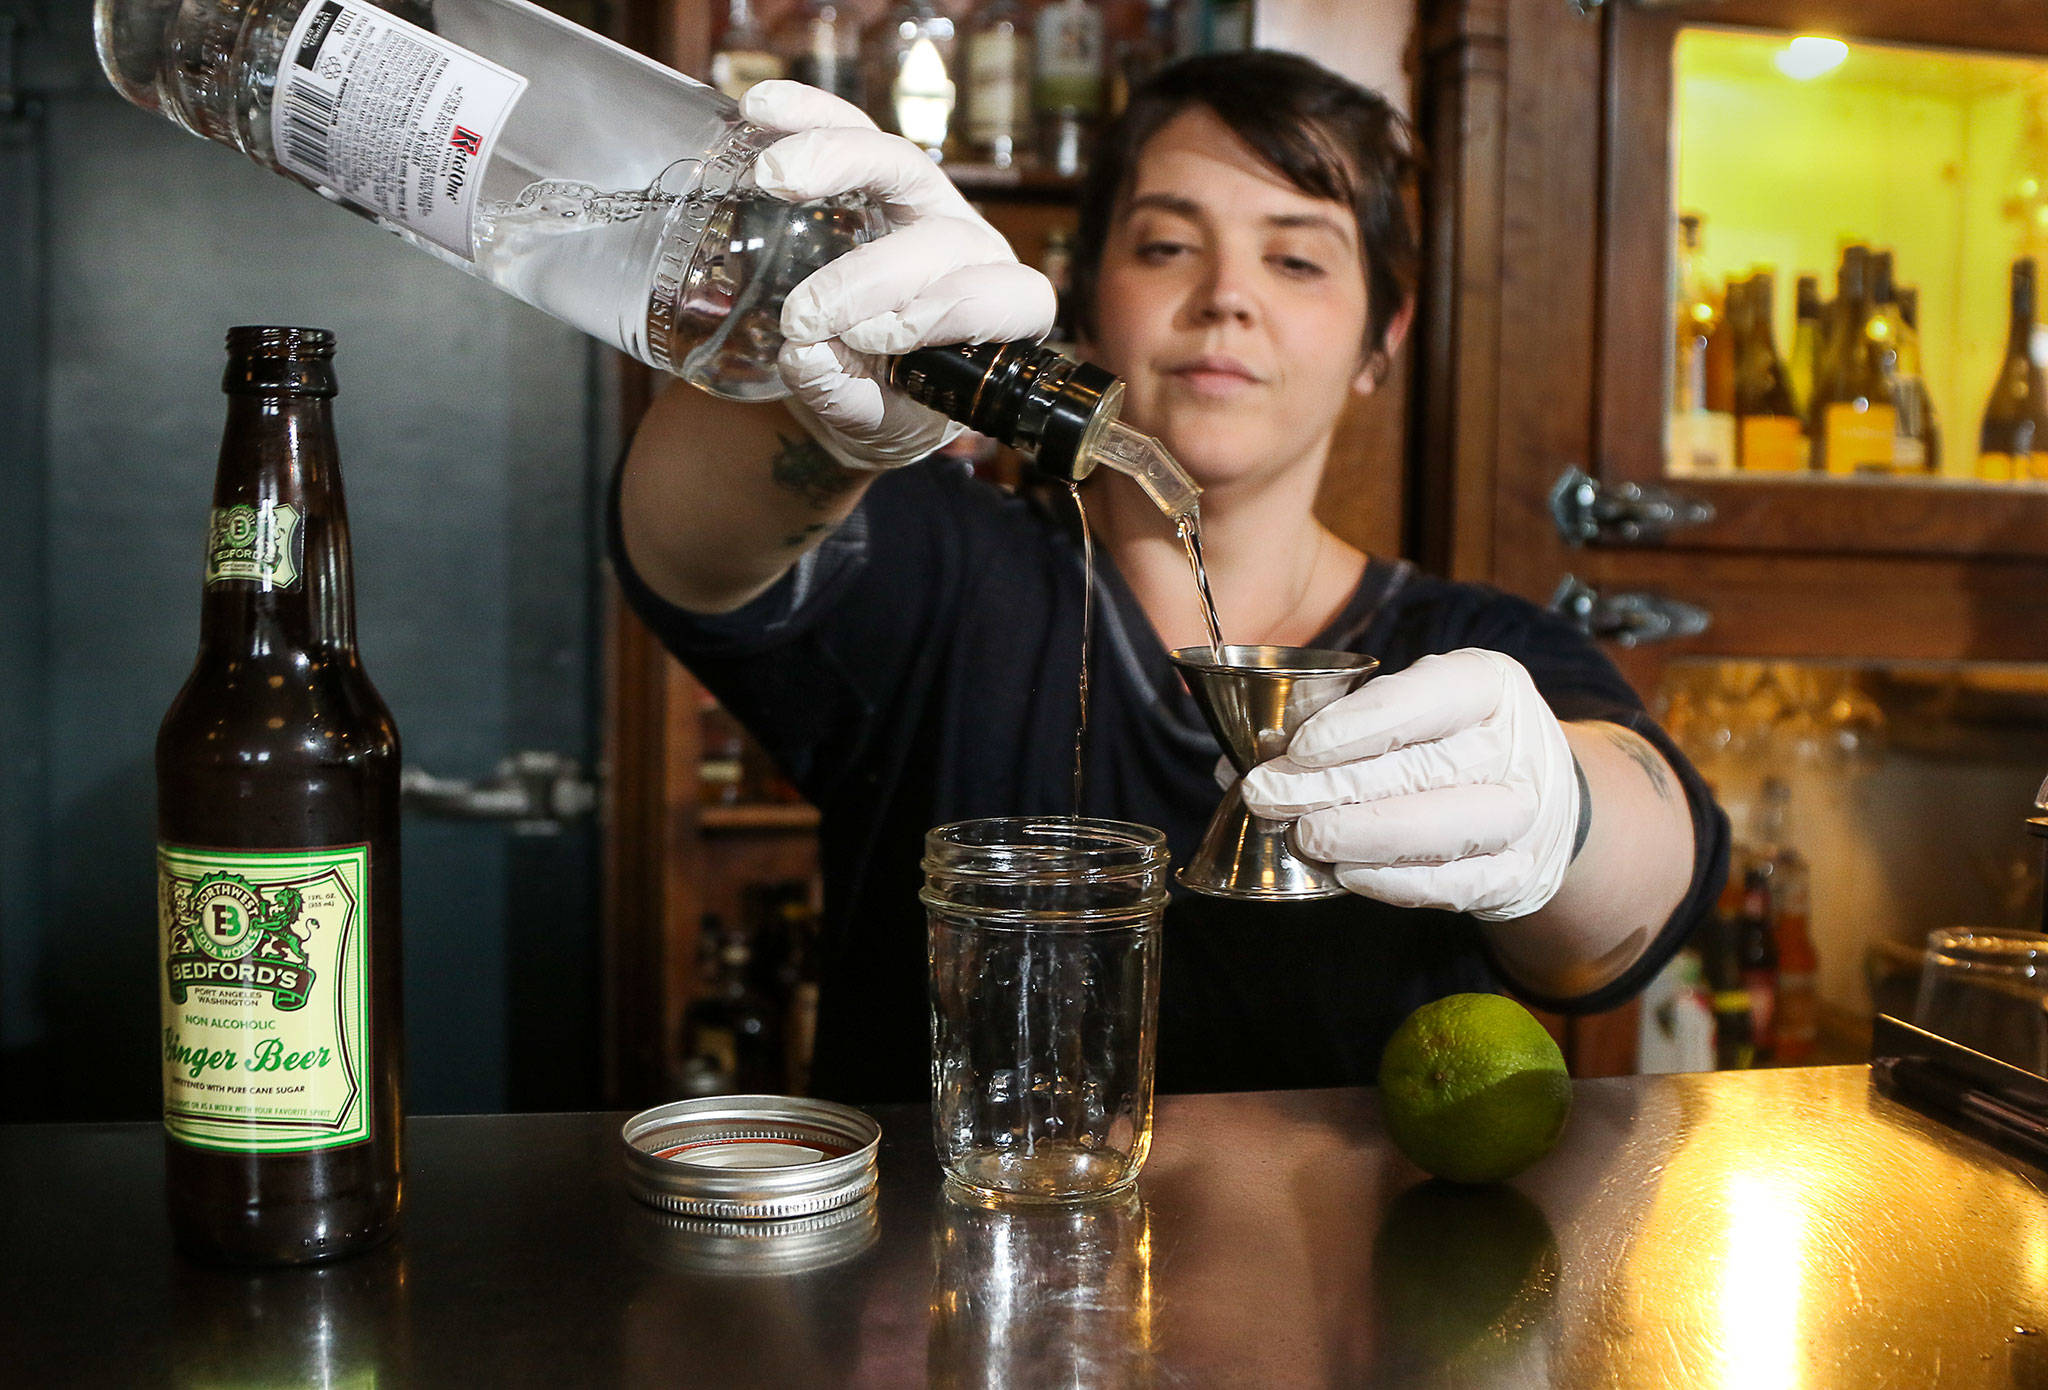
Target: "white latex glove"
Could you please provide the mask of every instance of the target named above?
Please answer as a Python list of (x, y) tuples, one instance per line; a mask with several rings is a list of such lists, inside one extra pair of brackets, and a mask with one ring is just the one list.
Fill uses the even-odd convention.
[(1294, 822), (1293, 839), (1299, 854), (1333, 864), (1336, 879), (1351, 891), (1397, 905), (1463, 911), (1488, 922), (1519, 918), (1542, 908), (1559, 889), (1571, 861), (1582, 793), (1563, 729), (1518, 661), (1497, 652), (1471, 648), (1423, 657), (1406, 670), (1368, 682), (1302, 723), (1285, 754), (1256, 767), (1243, 779), (1243, 798), (1256, 816)]
[(975, 211), (921, 148), (902, 138), (880, 132), (860, 109), (826, 92), (790, 81), (772, 80), (751, 87), (740, 105), (745, 119), (771, 129), (796, 132), (770, 146), (752, 166), (757, 187), (779, 198), (801, 203), (859, 191), (879, 208), (889, 230), (816, 271), (788, 293), (780, 322), (787, 341), (777, 363), (797, 414), (821, 445), (849, 467), (886, 469), (923, 458), (957, 434), (962, 427), (881, 383), (881, 358), (928, 345), (1038, 339), (1051, 330), (1055, 311), (1055, 292), (1042, 274), (1018, 263), (1006, 240)]

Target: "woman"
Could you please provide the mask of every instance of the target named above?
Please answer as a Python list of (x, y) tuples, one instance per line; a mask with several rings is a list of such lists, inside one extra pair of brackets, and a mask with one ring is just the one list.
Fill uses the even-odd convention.
[[(1142, 88), (1102, 143), (1083, 196), (1074, 275), (1084, 354), (1125, 379), (1127, 421), (1161, 438), (1200, 485), (1209, 570), (1227, 640), (1355, 649), (1380, 657), (1383, 674), (1304, 725), (1288, 752), (1246, 778), (1253, 810), (1295, 823), (1301, 849), (1336, 864), (1346, 897), (1304, 904), (1241, 904), (1180, 894), (1168, 910), (1158, 1078), (1170, 1090), (1369, 1082), (1386, 1036), (1419, 1003), (1457, 990), (1506, 988), (1554, 1010), (1606, 1009), (1642, 987), (1712, 902), (1725, 871), (1727, 827), (1704, 787), (1598, 651), (1554, 615), (1479, 586), (1450, 584), (1354, 549), (1315, 521), (1311, 508), (1345, 401), (1375, 389), (1409, 324), (1417, 251), (1407, 206), (1415, 165), (1405, 126), (1383, 101), (1301, 58), (1259, 52), (1187, 61)], [(784, 309), (786, 406), (742, 406), (673, 386), (647, 415), (622, 472), (615, 548), (628, 595), (656, 632), (755, 733), (821, 811), (826, 917), (815, 1086), (862, 1102), (921, 1096), (928, 1071), (919, 849), (929, 826), (973, 816), (1071, 812), (1082, 553), (1070, 506), (1006, 496), (927, 456), (951, 434), (945, 421), (877, 383), (873, 358), (926, 344), (1039, 336), (1050, 326), (1053, 296), (917, 150), (830, 97), (783, 82), (750, 93), (747, 115), (788, 135), (757, 166), (764, 189), (799, 200), (859, 189), (885, 207), (892, 230), (797, 286)], [(1193, 584), (1170, 527), (1129, 480), (1102, 471), (1085, 491), (1100, 573), (1084, 812), (1157, 825), (1184, 863), (1217, 803), (1217, 750), (1165, 652), (1207, 640)]]

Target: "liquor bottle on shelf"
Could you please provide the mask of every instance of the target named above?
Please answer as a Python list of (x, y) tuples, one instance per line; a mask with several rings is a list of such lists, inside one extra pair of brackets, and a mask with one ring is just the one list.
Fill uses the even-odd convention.
[(701, 693), (699, 710), (700, 754), (698, 761), (699, 801), (705, 805), (735, 805), (744, 799), (746, 740), (742, 725), (706, 691)]
[(1900, 286), (1897, 291), (1895, 391), (1899, 413), (1899, 443), (1896, 459), (1901, 471), (1936, 474), (1940, 468), (1940, 431), (1933, 400), (1924, 378), (1918, 326), (1919, 291), (1915, 286)]
[(1041, 148), (1049, 165), (1062, 176), (1077, 175), (1086, 154), (1086, 146), (1102, 107), (1104, 80), (1104, 27), (1102, 11), (1092, 0), (1054, 0), (1037, 14), (1034, 50), (1033, 102), (1043, 129)]
[(1722, 306), (1712, 290), (1702, 263), (1702, 217), (1690, 212), (1679, 219), (1679, 236), (1674, 263), (1673, 298), (1675, 349), (1668, 441), (1669, 466), (1676, 472), (1722, 472), (1734, 466), (1733, 414), (1713, 411), (1709, 403), (1708, 351), (1722, 317)]
[(1175, 11), (1175, 0), (1146, 0), (1144, 24), (1138, 34), (1117, 45), (1111, 67), (1107, 115), (1115, 117), (1128, 105), (1130, 93), (1151, 76), (1183, 55), (1179, 48), (1181, 30)]
[(751, 949), (744, 932), (725, 932), (716, 914), (705, 914), (699, 940), (713, 940), (710, 969), (703, 994), (685, 1012), (683, 1057), (699, 1061), (695, 1071), (704, 1074), (703, 1086), (715, 1078), (720, 1089), (711, 1093), (770, 1094), (781, 1092), (785, 1083), (778, 1019), (771, 1003), (755, 990), (749, 977)]
[(805, 0), (784, 14), (774, 30), (770, 43), (790, 78), (830, 92), (858, 105), (865, 105), (861, 73), (859, 24), (854, 10), (833, 0)]
[(747, 885), (740, 893), (750, 955), (747, 978), (754, 995), (768, 1002), (779, 1025), (777, 1031), (783, 1054), (782, 1070), (786, 1086), (800, 1094), (808, 1074), (815, 1023), (815, 959), (817, 924), (812, 880), (785, 879)]
[(2032, 351), (2036, 310), (2036, 265), (2032, 257), (2015, 260), (2010, 271), (2010, 309), (2007, 347), (1983, 414), (1978, 447), (1977, 478), (1992, 482), (2010, 482), (2048, 474), (2048, 469), (2034, 462), (2035, 451), (2048, 450), (2048, 428), (2043, 427), (2043, 413), (2048, 410), (2048, 385)]
[(1774, 932), (1770, 869), (1765, 863), (1757, 863), (1745, 871), (1742, 901), (1738, 921), (1741, 985), (1748, 998), (1752, 1024), (1753, 1052), (1756, 1062), (1771, 1061), (1773, 1054), (1778, 958)]
[(1072, 352), (1076, 327), (1074, 322), (1071, 289), (1073, 230), (1064, 226), (1056, 226), (1047, 232), (1038, 267), (1055, 289), (1057, 306), (1054, 326), (1047, 342), (1066, 351)]
[(923, 147), (935, 160), (943, 158), (952, 130), (956, 103), (957, 37), (954, 21), (928, 0), (902, 0), (870, 26), (863, 40), (864, 79), (871, 105), (870, 113), (884, 129), (899, 134)]
[(1779, 472), (1804, 471), (1808, 465), (1806, 441), (1776, 345), (1773, 328), (1774, 276), (1766, 269), (1753, 275), (1748, 283), (1731, 292), (1729, 317), (1737, 351), (1734, 409), (1737, 421), (1737, 466), (1748, 471)]
[(1790, 788), (1778, 778), (1765, 780), (1750, 834), (1758, 864), (1768, 871), (1771, 929), (1777, 954), (1772, 1031), (1773, 1060), (1798, 1066), (1812, 1060), (1819, 1037), (1818, 961), (1810, 932), (1810, 871), (1806, 861), (1790, 841)]
[(976, 13), (965, 41), (968, 87), (966, 133), (974, 157), (1002, 169), (1009, 169), (1030, 143), (1032, 122), (1032, 39), (1028, 14), (1017, 0), (994, 0)]
[(1204, 32), (1203, 51), (1211, 53), (1238, 52), (1251, 48), (1253, 37), (1253, 17), (1251, 0), (1205, 0), (1201, 7), (1204, 13)]
[(1850, 245), (1844, 252), (1822, 356), (1818, 366), (1811, 417), (1816, 467), (1835, 476), (1892, 471), (1898, 417), (1890, 383), (1871, 348), (1866, 329), (1870, 319), (1869, 249), (1861, 245)]
[(1889, 383), (1895, 407), (1896, 422), (1890, 471), (1902, 474), (1920, 474), (1926, 471), (1926, 447), (1920, 428), (1917, 365), (1910, 380), (1900, 369), (1902, 343), (1907, 334), (1895, 287), (1893, 252), (1881, 251), (1871, 255), (1869, 309), (1864, 328), (1868, 351), (1876, 368)]
[(1724, 1070), (1754, 1066), (1754, 1032), (1749, 997), (1743, 980), (1740, 945), (1740, 923), (1743, 894), (1743, 847), (1738, 845), (1731, 848), (1729, 875), (1713, 912), (1696, 930), (1691, 943), (1701, 957), (1705, 984), (1713, 1019), (1714, 1068)]
[(1790, 387), (1805, 430), (1813, 395), (1816, 364), (1822, 328), (1823, 304), (1819, 294), (1817, 276), (1801, 275), (1797, 282), (1795, 305), (1795, 328), (1791, 356), (1787, 364)]
[(711, 62), (712, 85), (736, 102), (757, 82), (783, 77), (784, 61), (772, 48), (756, 21), (749, 0), (729, 0), (727, 23)]

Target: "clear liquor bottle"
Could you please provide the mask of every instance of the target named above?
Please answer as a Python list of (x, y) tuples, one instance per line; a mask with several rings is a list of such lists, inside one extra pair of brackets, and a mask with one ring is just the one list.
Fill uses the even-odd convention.
[(1674, 472), (1719, 472), (1734, 467), (1734, 426), (1732, 414), (1725, 406), (1716, 410), (1710, 361), (1717, 336), (1722, 330), (1723, 307), (1703, 269), (1701, 217), (1690, 213), (1679, 218), (1679, 237), (1673, 264), (1673, 299), (1674, 351), (1668, 449), (1669, 465)]
[(1899, 413), (1900, 450), (1898, 460), (1902, 471), (1934, 474), (1940, 471), (1940, 431), (1934, 403), (1925, 381), (1918, 330), (1919, 316), (1919, 293), (1916, 287), (1900, 286), (1896, 292), (1896, 317), (1895, 392)]
[(645, 362), (729, 398), (772, 399), (787, 393), (774, 369), (782, 295), (807, 274), (879, 229), (870, 210), (847, 201), (794, 207), (742, 187), (748, 166), (776, 136), (742, 121), (728, 97), (524, 0), (439, 0), (426, 7), (337, 0), (96, 0), (95, 31), (103, 69), (124, 97), (368, 217), (406, 240)]

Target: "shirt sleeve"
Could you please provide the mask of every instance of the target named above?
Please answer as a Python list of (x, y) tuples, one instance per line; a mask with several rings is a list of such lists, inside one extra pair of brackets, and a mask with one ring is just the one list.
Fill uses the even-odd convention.
[(762, 595), (735, 611), (707, 616), (679, 608), (653, 592), (633, 567), (623, 545), (616, 478), (608, 514), (608, 546), (625, 600), (652, 632), (752, 733), (805, 797), (822, 808), (831, 804), (848, 773), (891, 725), (899, 723), (927, 688), (939, 644), (932, 639), (957, 613), (963, 529), (946, 514), (969, 506), (956, 465), (937, 460), (896, 470), (877, 479), (849, 518)]
[(1553, 997), (1534, 993), (1494, 961), (1495, 974), (1512, 982), (1516, 993), (1536, 1007), (1556, 1013), (1581, 1014), (1612, 1009), (1635, 995), (1656, 975), (1714, 909), (1728, 873), (1730, 824), (1704, 779), (1647, 711), (1626, 679), (1598, 647), (1561, 616), (1517, 598), (1481, 590), (1491, 598), (1476, 614), (1466, 644), (1507, 653), (1522, 663), (1555, 715), (1562, 721), (1607, 721), (1627, 728), (1653, 745), (1669, 764), (1683, 790), (1692, 820), (1694, 859), (1687, 890), (1644, 953), (1620, 976), (1598, 989), (1579, 996)]

